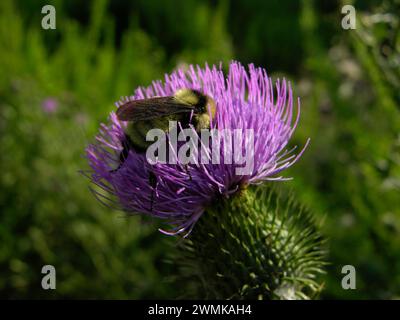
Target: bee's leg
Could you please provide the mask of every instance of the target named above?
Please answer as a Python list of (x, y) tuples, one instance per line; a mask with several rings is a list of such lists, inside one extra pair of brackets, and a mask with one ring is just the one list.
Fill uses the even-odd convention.
[(128, 140), (125, 140), (123, 143), (123, 149), (120, 154), (120, 166), (124, 163), (127, 158), (129, 154), (130, 149), (130, 145)]
[(118, 171), (121, 167), (127, 158), (128, 157), (131, 146), (130, 140), (128, 136), (125, 136), (125, 138), (122, 143), (123, 149), (120, 153), (119, 158), (119, 164), (117, 168), (113, 170), (109, 171), (113, 173)]
[(155, 195), (157, 184), (157, 178), (154, 172), (150, 171), (149, 174), (149, 184), (152, 188), (151, 194), (150, 205), (150, 211), (153, 212), (154, 202)]
[(192, 177), (188, 168), (188, 167), (187, 163), (185, 166), (184, 164), (184, 167), (186, 171), (186, 172), (189, 176), (189, 181), (192, 181)]

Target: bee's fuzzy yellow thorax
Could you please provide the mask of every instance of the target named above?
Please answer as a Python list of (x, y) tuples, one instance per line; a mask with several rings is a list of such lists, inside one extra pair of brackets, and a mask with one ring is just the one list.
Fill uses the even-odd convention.
[(174, 97), (178, 100), (184, 103), (191, 105), (195, 105), (199, 102), (199, 98), (192, 90), (188, 89), (179, 89), (174, 95)]

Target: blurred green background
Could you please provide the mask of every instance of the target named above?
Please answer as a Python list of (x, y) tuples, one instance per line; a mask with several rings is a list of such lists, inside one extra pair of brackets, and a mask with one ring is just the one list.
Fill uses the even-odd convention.
[[(120, 96), (131, 94), (136, 86), (149, 84), (179, 66), (189, 63), (227, 63), (232, 59), (265, 67), (274, 78), (284, 76), (293, 82), (295, 93), (302, 98), (302, 118), (292, 143), (302, 145), (309, 136), (313, 141), (301, 160), (286, 174), (296, 179), (284, 183), (324, 221), (322, 232), (329, 240), (329, 264), (324, 280), (323, 299), (361, 299), (400, 298), (400, 42), (399, 1), (269, 1), (257, 0), (235, 1), (163, 1), (159, 0), (119, 1), (6, 1), (0, 3), (0, 298), (173, 298), (178, 290), (167, 281), (173, 270), (164, 261), (175, 240), (157, 233), (155, 224), (141, 223), (138, 217), (129, 218), (98, 203), (88, 189), (88, 181), (77, 172), (88, 167), (84, 157), (84, 148), (94, 138), (100, 122), (104, 122)], [(342, 30), (341, 25), (341, 6), (352, 2), (357, 10), (357, 30)], [(57, 290), (41, 289), (41, 267), (46, 264), (55, 265), (57, 272)], [(355, 265), (357, 273), (357, 290), (341, 289), (341, 267), (347, 264)], [(43, 30), (41, 9), (44, 4), (54, 4), (57, 14), (57, 30)]]

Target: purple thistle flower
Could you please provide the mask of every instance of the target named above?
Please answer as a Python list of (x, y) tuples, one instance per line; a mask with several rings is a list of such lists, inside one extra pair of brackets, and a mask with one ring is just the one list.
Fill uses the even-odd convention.
[[(165, 77), (165, 82), (155, 81), (148, 88), (138, 88), (133, 95), (117, 103), (117, 107), (127, 100), (143, 99), (158, 96), (172, 96), (178, 89), (185, 88), (197, 89), (213, 98), (217, 106), (216, 116), (211, 122), (211, 129), (252, 129), (254, 133), (253, 167), (247, 175), (238, 175), (235, 170), (243, 165), (234, 160), (231, 164), (222, 162), (218, 164), (211, 163), (211, 151), (205, 150), (210, 163), (183, 165), (178, 158), (176, 164), (159, 163), (152, 165), (147, 162), (146, 155), (130, 150), (128, 156), (121, 167), (117, 170), (124, 134), (125, 123), (119, 121), (114, 113), (110, 113), (110, 125), (102, 124), (96, 143), (88, 146), (87, 157), (92, 170), (89, 176), (92, 181), (104, 191), (94, 191), (99, 200), (115, 204), (124, 211), (143, 214), (164, 219), (175, 227), (170, 231), (159, 230), (166, 234), (189, 233), (198, 219), (210, 203), (219, 196), (228, 197), (248, 185), (274, 180), (288, 180), (278, 174), (292, 165), (299, 159), (309, 142), (298, 154), (294, 154), (295, 149), (287, 150), (287, 144), (297, 125), (300, 114), (300, 100), (297, 104), (297, 115), (294, 117), (292, 90), (289, 83), (284, 80), (276, 82), (275, 87), (264, 69), (249, 65), (248, 72), (239, 62), (231, 62), (226, 78), (221, 68), (206, 66), (204, 69), (192, 66), (185, 72), (180, 69)], [(224, 137), (221, 141), (221, 159), (224, 160), (223, 149), (232, 149), (232, 142)], [(149, 182), (149, 172), (153, 172), (157, 180), (154, 189)], [(201, 144), (198, 151), (202, 151), (206, 148)], [(246, 148), (246, 139), (241, 148)]]

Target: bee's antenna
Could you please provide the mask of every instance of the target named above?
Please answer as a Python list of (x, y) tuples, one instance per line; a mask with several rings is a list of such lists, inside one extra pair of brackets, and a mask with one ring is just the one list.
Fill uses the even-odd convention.
[(192, 110), (190, 115), (189, 122), (190, 123), (191, 123), (194, 112), (194, 110)]

